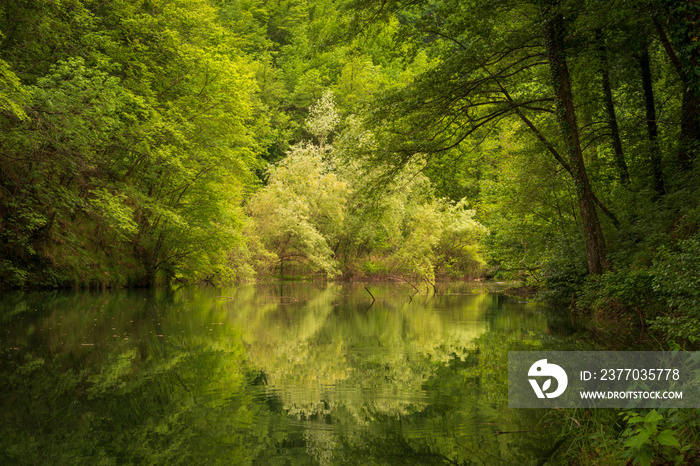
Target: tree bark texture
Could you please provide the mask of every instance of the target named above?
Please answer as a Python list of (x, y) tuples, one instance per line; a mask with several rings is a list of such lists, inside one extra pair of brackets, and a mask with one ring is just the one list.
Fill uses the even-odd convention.
[(606, 247), (594, 201), (592, 189), (587, 174), (582, 154), (571, 86), (570, 76), (565, 56), (564, 33), (564, 23), (561, 15), (550, 11), (554, 3), (550, 0), (543, 0), (543, 12), (545, 17), (544, 28), (544, 37), (556, 102), (558, 123), (566, 146), (574, 179), (577, 199), (585, 238), (588, 270), (592, 274), (600, 274), (608, 268), (608, 264)]
[(648, 135), (650, 143), (650, 150), (649, 159), (652, 172), (654, 190), (661, 196), (665, 194), (665, 189), (661, 165), (661, 159), (657, 141), (658, 133), (658, 129), (655, 108), (650, 62), (648, 50), (645, 43), (639, 55), (639, 62), (645, 102), (645, 107)]
[(602, 34), (598, 30), (598, 50), (601, 62), (601, 77), (604, 101), (611, 137), (614, 152), (614, 156), (621, 184), (625, 185), (629, 185), (629, 174), (628, 167), (625, 160), (615, 110), (609, 73), (609, 66), (607, 58), (607, 51), (604, 44)]
[[(681, 111), (681, 123), (680, 146), (678, 156), (678, 161), (683, 169), (691, 169), (693, 158), (700, 144), (700, 87), (697, 76), (693, 71), (700, 66), (700, 53), (694, 44), (697, 40), (697, 36), (681, 34), (681, 40), (676, 42), (676, 49), (688, 51), (684, 54), (685, 67), (671, 43), (666, 30), (657, 17), (651, 16), (662, 44), (670, 61), (677, 73), (683, 87)], [(692, 7), (684, 9), (687, 15), (677, 15), (673, 19), (675, 24), (691, 23), (694, 27), (700, 20), (700, 9), (696, 4)], [(686, 2), (686, 6), (690, 6), (690, 2)]]

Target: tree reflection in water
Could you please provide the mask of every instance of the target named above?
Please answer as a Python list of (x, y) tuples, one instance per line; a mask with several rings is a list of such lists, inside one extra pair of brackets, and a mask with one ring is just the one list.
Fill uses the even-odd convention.
[[(525, 464), (537, 461), (552, 445), (551, 433), (538, 424), (542, 412), (507, 409), (506, 361), (508, 347), (522, 349), (537, 346), (547, 324), (539, 308), (465, 284), (446, 286), (443, 294), (408, 296), (413, 290), (403, 286), (371, 284), (377, 302), (367, 310), (368, 296), (362, 285), (281, 284), (220, 289), (206, 288), (98, 293), (45, 293), (9, 295), (3, 302), (0, 371), (0, 462), (16, 464), (133, 464)], [(496, 435), (495, 431), (523, 431), (528, 433)]]

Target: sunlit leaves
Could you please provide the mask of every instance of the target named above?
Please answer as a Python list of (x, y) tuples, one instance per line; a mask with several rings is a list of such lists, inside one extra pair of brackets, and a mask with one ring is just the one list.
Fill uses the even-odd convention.
[(21, 119), (27, 118), (23, 106), (29, 101), (29, 94), (26, 90), (22, 88), (20, 81), (5, 60), (0, 59), (0, 111), (5, 111)]
[[(33, 97), (27, 112), (32, 121), (21, 124), (20, 131), (5, 131), (3, 161), (8, 168), (0, 179), (13, 195), (4, 201), (6, 207), (13, 202), (17, 229), (3, 230), (14, 253), (17, 269), (42, 267), (49, 256), (53, 266), (62, 269), (63, 276), (43, 285), (63, 285), (65, 281), (122, 284), (127, 281), (147, 284), (174, 278), (181, 280), (231, 276), (225, 265), (226, 254), (239, 242), (242, 212), (240, 208), (243, 187), (251, 181), (251, 169), (256, 166), (255, 143), (251, 130), (255, 120), (254, 75), (250, 61), (242, 56), (233, 33), (220, 23), (217, 10), (205, 0), (147, 3), (141, 2), (111, 2), (94, 6), (76, 0), (71, 7), (75, 14), (66, 25), (82, 47), (62, 49), (62, 55), (40, 54), (39, 44), (52, 36), (27, 36), (37, 42), (36, 58), (39, 63), (23, 73), (34, 72)], [(62, 9), (52, 6), (40, 11), (40, 20), (57, 28), (48, 33), (58, 34)], [(128, 280), (111, 274), (114, 270), (127, 274)], [(20, 238), (33, 238), (29, 245), (20, 245)], [(89, 260), (89, 267), (75, 265)], [(8, 120), (6, 127), (18, 126)]]
[(334, 238), (334, 230), (343, 222), (344, 206), (347, 194), (347, 184), (341, 181), (332, 173), (328, 172), (316, 146), (305, 144), (301, 144), (291, 149), (284, 160), (270, 169), (268, 185), (254, 196), (249, 203), (249, 210), (256, 222), (259, 234), (268, 248), (275, 252), (282, 268), (285, 260), (305, 259), (313, 264), (313, 268), (331, 276), (339, 273), (329, 243)]
[(411, 276), (432, 281), (437, 271), (460, 276), (478, 273), (483, 264), (477, 244), (485, 229), (473, 219), (474, 212), (466, 208), (466, 202), (453, 203), (444, 199), (435, 199), (430, 181), (412, 165), (400, 172), (395, 180), (376, 192), (368, 190), (382, 175), (382, 170), (366, 169), (366, 154), (377, 150), (373, 135), (361, 127), (356, 119), (350, 118), (337, 144), (324, 144), (340, 120), (332, 95), (329, 91), (311, 108), (307, 122), (310, 132), (316, 136), (318, 144), (305, 143), (292, 147), (285, 159), (270, 168), (267, 186), (258, 192), (247, 205), (258, 228), (257, 232), (268, 249), (277, 255), (279, 271), (284, 276), (284, 261), (302, 261), (310, 264), (313, 271), (322, 271), (329, 277), (341, 272), (347, 275), (379, 272), (390, 275)]
[(309, 116), (306, 122), (310, 132), (316, 137), (319, 145), (322, 151), (325, 143), (330, 133), (334, 131), (340, 120), (339, 114), (334, 102), (333, 92), (327, 90), (318, 102), (310, 107), (309, 112)]

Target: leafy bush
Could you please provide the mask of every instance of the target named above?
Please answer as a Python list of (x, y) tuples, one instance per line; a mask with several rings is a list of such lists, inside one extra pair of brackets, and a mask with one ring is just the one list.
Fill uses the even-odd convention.
[(668, 307), (700, 318), (700, 232), (696, 234), (685, 240), (680, 242), (675, 250), (664, 248), (659, 253), (659, 259), (653, 264), (652, 271), (654, 275), (652, 284), (653, 288), (661, 297)]
[(676, 317), (666, 316), (659, 316), (648, 320), (650, 329), (661, 334), (665, 335), (666, 339), (678, 342), (687, 342), (694, 344), (700, 340), (700, 319), (690, 316), (685, 316), (681, 315)]
[(651, 269), (653, 277), (650, 285), (658, 297), (660, 304), (664, 307), (663, 316), (650, 316), (648, 321), (651, 329), (663, 335), (667, 339), (682, 343), (687, 342), (694, 346), (700, 339), (700, 234), (696, 234), (678, 243), (674, 249), (664, 248), (659, 251), (659, 257), (654, 263)]
[(317, 142), (302, 143), (291, 148), (286, 158), (269, 169), (268, 184), (251, 198), (248, 209), (261, 243), (270, 254), (265, 270), (288, 269), (287, 262), (331, 278), (342, 272), (345, 276), (395, 275), (433, 281), (436, 273), (454, 276), (476, 276), (484, 266), (478, 245), (479, 237), (487, 231), (475, 218), (475, 210), (469, 209), (465, 200), (455, 202), (435, 196), (432, 182), (421, 173), (419, 164), (410, 164), (397, 172), (392, 182), (383, 183), (380, 190), (367, 189), (381, 183), (382, 170), (372, 166), (365, 170), (363, 151), (376, 151), (373, 137), (361, 129), (356, 121), (350, 119), (349, 128), (337, 143), (327, 142), (339, 118), (334, 106), (332, 95), (327, 92), (313, 109), (307, 123)]
[(656, 294), (652, 288), (652, 276), (648, 269), (630, 271), (624, 269), (608, 272), (602, 275), (587, 277), (576, 304), (579, 308), (589, 310), (598, 322), (604, 321), (620, 323), (622, 319), (628, 324), (643, 326), (645, 316), (653, 312), (658, 305)]
[(546, 287), (537, 297), (548, 302), (554, 306), (568, 306), (572, 301), (582, 290), (587, 276), (587, 271), (585, 258), (573, 255), (562, 247), (555, 247), (552, 251), (549, 259), (543, 265), (542, 269)]

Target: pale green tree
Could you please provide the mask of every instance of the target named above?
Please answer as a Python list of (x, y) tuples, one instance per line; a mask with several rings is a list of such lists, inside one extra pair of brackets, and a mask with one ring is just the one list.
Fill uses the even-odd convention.
[(303, 143), (293, 147), (288, 153), (286, 158), (269, 169), (268, 185), (253, 196), (248, 204), (248, 210), (255, 223), (257, 233), (268, 251), (274, 253), (277, 266), (282, 274), (286, 263), (299, 262), (308, 264), (313, 272), (319, 272), (329, 277), (336, 276), (339, 272), (331, 246), (335, 229), (343, 223), (345, 205), (347, 193), (347, 184), (328, 171), (319, 154), (319, 148), (313, 144)]

